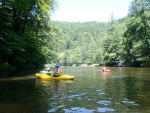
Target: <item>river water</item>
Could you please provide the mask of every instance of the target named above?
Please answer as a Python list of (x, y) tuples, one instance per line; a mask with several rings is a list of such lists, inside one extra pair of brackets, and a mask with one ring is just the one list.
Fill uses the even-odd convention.
[(42, 80), (35, 77), (35, 73), (24, 76), (19, 77), (19, 76), (8, 78), (0, 78), (0, 113), (49, 113), (53, 112), (58, 113), (96, 113), (100, 112), (105, 113), (105, 112), (110, 113), (150, 113), (150, 68), (144, 68), (112, 67), (108, 68), (112, 71), (109, 73), (104, 73), (100, 72), (101, 67), (61, 67), (63, 74), (72, 75), (76, 76), (74, 80), (61, 81), (49, 80)]

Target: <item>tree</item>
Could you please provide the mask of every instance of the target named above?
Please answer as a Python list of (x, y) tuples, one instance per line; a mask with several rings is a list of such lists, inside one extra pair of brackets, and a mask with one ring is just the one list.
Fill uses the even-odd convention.
[(131, 4), (129, 12), (129, 17), (126, 23), (127, 23), (127, 30), (124, 35), (124, 49), (126, 52), (126, 54), (124, 58), (127, 65), (134, 66), (138, 66), (142, 64), (149, 64), (150, 60), (150, 50), (149, 52), (150, 46), (150, 41), (149, 43), (150, 37), (149, 39), (150, 35), (150, 5), (149, 7), (150, 1), (146, 0), (134, 0)]
[(12, 66), (16, 68), (21, 68), (38, 67), (42, 65), (46, 62), (46, 56), (42, 49), (43, 47), (44, 40), (48, 38), (52, 38), (52, 37), (51, 33), (47, 33), (53, 31), (51, 30), (46, 30), (51, 28), (49, 27), (51, 26), (47, 26), (47, 24), (50, 19), (50, 15), (49, 11), (54, 9), (56, 4), (54, 0), (41, 0), (43, 1), (35, 0), (30, 1), (22, 0), (1, 0), (0, 3), (0, 58), (1, 66), (2, 68), (6, 68), (8, 66)]
[(113, 21), (109, 23), (109, 28), (108, 26), (107, 34), (104, 38), (102, 42), (103, 52), (104, 50), (103, 55), (103, 63), (109, 65), (116, 65), (116, 60), (117, 62), (120, 58), (121, 59), (123, 53), (121, 52), (123, 52), (122, 49), (122, 42), (123, 34), (126, 28), (124, 25), (124, 23), (120, 24), (119, 22), (113, 20)]

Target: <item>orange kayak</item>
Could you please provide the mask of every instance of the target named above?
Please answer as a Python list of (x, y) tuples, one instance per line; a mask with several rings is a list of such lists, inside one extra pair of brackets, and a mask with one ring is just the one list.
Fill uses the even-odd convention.
[(101, 70), (101, 72), (111, 72), (111, 70), (107, 69), (105, 70)]

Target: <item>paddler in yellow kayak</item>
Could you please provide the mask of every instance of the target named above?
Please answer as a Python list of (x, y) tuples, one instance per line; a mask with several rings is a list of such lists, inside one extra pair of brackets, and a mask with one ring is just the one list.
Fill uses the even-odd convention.
[(55, 67), (54, 73), (53, 76), (55, 77), (59, 77), (61, 74), (60, 64), (56, 64)]

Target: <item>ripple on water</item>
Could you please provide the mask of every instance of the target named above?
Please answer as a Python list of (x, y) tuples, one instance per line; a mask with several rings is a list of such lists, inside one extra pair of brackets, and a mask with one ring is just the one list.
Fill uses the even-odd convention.
[(53, 108), (48, 110), (48, 113), (52, 112), (56, 112), (56, 110), (57, 110), (65, 106), (66, 105), (63, 105), (54, 107)]
[(111, 108), (97, 108), (98, 112), (114, 112), (115, 110)]
[(109, 101), (100, 101), (96, 103), (107, 106), (111, 104), (111, 102)]
[(67, 113), (80, 113), (78, 112), (83, 113), (92, 113), (96, 110), (91, 110), (84, 108), (77, 107), (73, 107), (69, 109), (62, 109)]
[(126, 98), (123, 98), (125, 99), (121, 102), (125, 104), (130, 104), (136, 106), (140, 106), (138, 104), (133, 101), (131, 101)]
[(107, 93), (105, 93), (101, 90), (96, 90), (98, 93), (99, 91), (98, 95), (103, 95)]
[(88, 93), (86, 92), (84, 93), (73, 95), (68, 96), (67, 98), (72, 99), (76, 97), (79, 99), (82, 99), (80, 96), (86, 95)]

